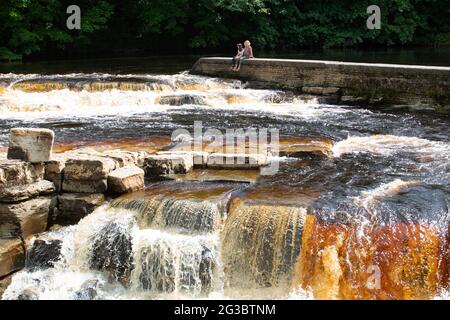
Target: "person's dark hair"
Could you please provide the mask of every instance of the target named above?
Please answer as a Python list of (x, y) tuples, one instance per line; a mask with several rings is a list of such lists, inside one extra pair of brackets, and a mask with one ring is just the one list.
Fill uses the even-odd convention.
[(241, 50), (243, 46), (241, 43), (238, 43), (237, 46), (239, 50)]

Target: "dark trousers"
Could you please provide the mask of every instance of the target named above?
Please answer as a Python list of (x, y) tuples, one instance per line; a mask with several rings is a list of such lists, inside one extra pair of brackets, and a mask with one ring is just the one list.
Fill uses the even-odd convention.
[(239, 67), (240, 65), (242, 60), (248, 59), (248, 57), (244, 56), (242, 56), (238, 58), (234, 57), (232, 59), (232, 66), (235, 67)]

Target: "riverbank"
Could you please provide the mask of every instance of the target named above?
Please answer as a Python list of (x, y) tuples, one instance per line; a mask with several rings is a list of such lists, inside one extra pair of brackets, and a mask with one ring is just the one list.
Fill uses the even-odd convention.
[(433, 110), (439, 113), (450, 113), (450, 67), (444, 67), (365, 63), (311, 60), (275, 59), (252, 59), (244, 62), (240, 72), (236, 73), (230, 70), (230, 59), (221, 57), (200, 58), (191, 69), (191, 74), (236, 79), (250, 82), (249, 87), (287, 89), (327, 97), (324, 102), (348, 105), (393, 106), (406, 107), (417, 110)]

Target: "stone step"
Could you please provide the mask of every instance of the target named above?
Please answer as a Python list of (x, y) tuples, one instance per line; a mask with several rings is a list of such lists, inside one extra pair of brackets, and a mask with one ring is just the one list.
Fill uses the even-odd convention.
[(51, 218), (51, 222), (63, 225), (67, 225), (77, 223), (81, 219), (87, 215), (91, 213), (99, 206), (103, 204), (105, 200), (105, 196), (101, 193), (86, 194), (80, 193), (64, 193), (58, 197), (58, 209), (55, 213)]
[(16, 202), (26, 200), (41, 195), (47, 195), (52, 193), (55, 191), (55, 187), (53, 183), (46, 180), (41, 181), (32, 183), (20, 186), (11, 187), (0, 190), (0, 202)]
[(253, 169), (258, 168), (264, 166), (268, 164), (268, 158), (263, 154), (242, 154), (220, 153), (213, 153), (208, 156), (207, 165), (208, 168), (222, 168), (245, 169)]
[(146, 177), (153, 178), (159, 177), (164, 175), (173, 174), (183, 174), (188, 172), (192, 170), (193, 166), (193, 158), (191, 155), (175, 154), (159, 154), (157, 155), (151, 155), (147, 156), (144, 162), (144, 169)]
[(121, 194), (139, 190), (144, 188), (144, 178), (145, 172), (141, 169), (133, 165), (134, 166), (126, 166), (115, 170), (111, 172), (108, 176), (108, 190), (114, 193)]
[(80, 158), (70, 158), (66, 161), (64, 171), (64, 179), (70, 180), (83, 181), (94, 181), (99, 180), (106, 179), (109, 173), (115, 169), (116, 169), (116, 162), (110, 158), (87, 155), (80, 155)]
[(27, 162), (19, 160), (10, 160), (2, 159), (0, 162), (0, 189), (33, 183), (42, 180), (44, 177), (44, 165), (39, 163), (40, 164), (34, 164)]
[(25, 238), (34, 234), (40, 233), (46, 230), (49, 212), (52, 206), (52, 196), (44, 196), (40, 197), (18, 203), (0, 203), (0, 238), (13, 238), (20, 237)]

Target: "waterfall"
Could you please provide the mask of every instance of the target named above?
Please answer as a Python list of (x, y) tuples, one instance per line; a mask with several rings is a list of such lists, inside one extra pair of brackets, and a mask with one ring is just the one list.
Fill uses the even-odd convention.
[(180, 294), (187, 294), (195, 297), (208, 292), (221, 289), (221, 282), (219, 275), (218, 239), (216, 234), (198, 235), (194, 236), (176, 234), (150, 229), (139, 231), (134, 242), (134, 259), (136, 266), (132, 273), (132, 287), (159, 293), (168, 293), (175, 297)]
[(232, 288), (250, 289), (254, 288), (275, 287), (289, 288), (294, 265), (300, 252), (303, 223), (305, 215), (304, 208), (293, 207), (278, 205), (270, 205), (248, 204), (238, 198), (232, 205), (221, 236), (222, 248), (222, 255), (227, 285)]
[(320, 199), (309, 208), (304, 227), (301, 253), (297, 263), (294, 281), (297, 286), (311, 289), (315, 298), (322, 299), (428, 299), (432, 298), (448, 285), (447, 257), (448, 243), (448, 227), (450, 219), (447, 201), (448, 195), (441, 189), (418, 182), (406, 182), (397, 180), (368, 191), (362, 192), (360, 196), (352, 199)]

